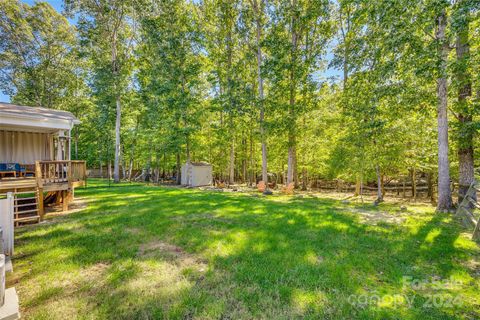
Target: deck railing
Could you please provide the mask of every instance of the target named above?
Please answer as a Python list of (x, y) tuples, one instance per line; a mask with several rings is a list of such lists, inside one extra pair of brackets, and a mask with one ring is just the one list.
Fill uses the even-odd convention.
[(59, 161), (36, 161), (35, 168), (35, 177), (36, 177), (38, 186), (41, 187), (45, 185), (57, 183), (68, 183), (70, 184), (78, 182), (84, 182), (86, 179), (86, 161), (75, 161), (61, 160)]

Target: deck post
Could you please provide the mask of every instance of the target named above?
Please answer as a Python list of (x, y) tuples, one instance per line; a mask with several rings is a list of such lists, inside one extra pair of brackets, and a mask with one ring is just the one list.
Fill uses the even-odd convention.
[(41, 169), (40, 161), (36, 161), (35, 164), (35, 176), (37, 183), (37, 187), (39, 188), (43, 188), (42, 172)]
[(67, 174), (68, 190), (71, 190), (73, 187), (73, 178), (72, 174), (73, 174), (72, 164), (70, 160), (67, 164)]
[(41, 166), (39, 161), (35, 161), (35, 175), (37, 186), (37, 204), (38, 214), (40, 218), (40, 220), (43, 220), (44, 214), (44, 201), (43, 188), (43, 184)]
[(61, 204), (62, 198), (61, 200), (62, 195), (62, 191), (55, 191), (56, 197), (55, 201), (55, 205), (58, 206)]
[(61, 191), (62, 195), (62, 211), (68, 211), (68, 192), (67, 190), (63, 190)]
[(38, 213), (41, 221), (42, 219), (43, 221), (44, 213), (44, 201), (43, 188), (37, 188), (37, 194), (38, 192), (37, 199)]

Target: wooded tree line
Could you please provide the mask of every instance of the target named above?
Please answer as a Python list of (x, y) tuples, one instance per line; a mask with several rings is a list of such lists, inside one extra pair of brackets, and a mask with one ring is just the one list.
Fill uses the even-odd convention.
[[(74, 158), (87, 160), (90, 167), (102, 167), (113, 161), (115, 181), (131, 176), (133, 169), (147, 169), (180, 179), (179, 168), (186, 161), (207, 161), (213, 164), (216, 178), (231, 182), (255, 182), (258, 174), (265, 182), (269, 173), (284, 177), (285, 182), (305, 186), (315, 178), (355, 181), (359, 190), (366, 182), (377, 182), (380, 200), (383, 177), (399, 177), (418, 172), (438, 181), (438, 210), (452, 209), (451, 181), (458, 181), (460, 200), (474, 178), (480, 103), (480, 3), (475, 0), (374, 0), (201, 0), (65, 0), (63, 14), (55, 11), (48, 3), (38, 2), (31, 6), (15, 0), (0, 0), (0, 87), (14, 102), (73, 111), (83, 122), (73, 131)], [(332, 75), (331, 69), (339, 70), (338, 75)]]

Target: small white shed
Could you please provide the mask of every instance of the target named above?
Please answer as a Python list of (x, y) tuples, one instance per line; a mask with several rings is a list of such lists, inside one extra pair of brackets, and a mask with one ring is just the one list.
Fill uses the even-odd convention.
[(184, 185), (193, 187), (211, 185), (212, 183), (212, 165), (205, 162), (187, 162), (182, 166), (181, 171), (181, 184)]

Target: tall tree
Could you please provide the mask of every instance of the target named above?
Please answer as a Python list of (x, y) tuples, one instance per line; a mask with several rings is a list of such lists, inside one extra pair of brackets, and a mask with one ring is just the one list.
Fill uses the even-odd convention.
[(470, 1), (466, 0), (461, 0), (456, 4), (453, 16), (453, 28), (456, 34), (456, 61), (455, 66), (456, 86), (458, 91), (456, 109), (456, 118), (458, 121), (458, 128), (457, 132), (458, 146), (459, 176), (459, 180), (458, 203), (462, 201), (474, 179), (474, 131), (475, 133), (474, 120), (475, 109), (472, 105), (470, 100), (472, 96), (472, 77), (470, 71), (470, 40), (469, 33), (472, 7)]
[(144, 47), (141, 55), (150, 61), (146, 69), (142, 69), (142, 75), (148, 74), (150, 79), (148, 85), (142, 89), (150, 91), (150, 101), (146, 102), (151, 106), (152, 110), (150, 117), (155, 118), (155, 116), (169, 117), (171, 126), (170, 134), (176, 154), (177, 183), (180, 183), (181, 153), (183, 149), (186, 161), (190, 162), (192, 155), (192, 142), (195, 132), (199, 127), (199, 121), (201, 109), (200, 101), (203, 83), (201, 77), (203, 56), (200, 33), (198, 22), (192, 14), (194, 4), (170, 0), (156, 0), (148, 9), (155, 8), (157, 9), (142, 21), (143, 33), (143, 40), (148, 48)]
[[(104, 87), (100, 88), (99, 92), (105, 91), (111, 95), (115, 104), (115, 137), (114, 160), (114, 182), (120, 182), (121, 134), (122, 106), (122, 97), (127, 87), (127, 81), (130, 70), (128, 62), (131, 57), (132, 45), (134, 44), (133, 37), (132, 26), (135, 22), (134, 10), (131, 1), (105, 0), (106, 1), (87, 0), (66, 0), (65, 3), (68, 14), (78, 15), (80, 28), (85, 43), (89, 43), (93, 48), (92, 57), (97, 60), (97, 75), (102, 74)], [(110, 68), (107, 70), (103, 67), (107, 59), (109, 59)]]
[[(349, 72), (355, 62), (352, 58), (356, 55), (361, 46), (357, 43), (361, 43), (362, 27), (366, 24), (364, 16), (366, 11), (362, 5), (362, 3), (355, 0), (344, 0), (339, 2), (335, 8), (337, 25), (337, 36), (338, 42), (333, 51), (334, 52), (334, 56), (331, 62), (331, 65), (340, 69), (343, 71), (343, 92), (345, 96), (348, 89)], [(357, 196), (361, 194), (362, 173), (357, 171), (356, 176), (356, 184), (355, 195)], [(343, 99), (342, 102), (347, 102), (349, 99)]]
[(437, 108), (438, 152), (438, 198), (437, 211), (449, 211), (453, 207), (450, 183), (450, 166), (448, 152), (449, 152), (448, 129), (448, 78), (447, 70), (448, 58), (450, 47), (447, 37), (447, 14), (445, 5), (437, 9), (436, 18), (436, 28), (435, 37), (437, 45), (438, 55), (437, 86), (437, 94), (438, 104)]
[(259, 124), (262, 155), (262, 180), (266, 183), (266, 187), (268, 190), (268, 179), (267, 156), (267, 146), (264, 120), (265, 116), (264, 89), (264, 82), (262, 74), (263, 57), (262, 50), (262, 36), (263, 24), (265, 5), (265, 1), (261, 0), (249, 0), (254, 14), (256, 36), (255, 38), (257, 63), (258, 85), (258, 102), (260, 114), (259, 117)]
[(237, 123), (236, 119), (242, 108), (240, 104), (240, 99), (243, 79), (241, 69), (245, 69), (240, 58), (242, 50), (239, 41), (239, 20), (240, 2), (224, 0), (209, 0), (204, 2), (202, 7), (206, 29), (206, 49), (209, 53), (209, 57), (211, 62), (212, 84), (215, 89), (215, 99), (216, 103), (219, 107), (221, 133), (226, 141), (222, 143), (229, 150), (228, 154), (227, 175), (229, 183), (233, 184), (235, 179), (236, 152), (235, 147), (237, 144), (236, 137)]
[[(292, 0), (288, 2), (282, 1), (274, 1), (272, 7), (272, 27), (267, 38), (269, 56), (268, 61), (269, 77), (272, 84), (272, 98), (276, 99), (275, 103), (286, 111), (281, 121), (287, 134), (287, 147), (288, 151), (287, 170), (287, 183), (298, 183), (297, 162), (297, 121), (304, 109), (306, 103), (298, 98), (304, 87), (310, 87), (307, 91), (314, 89), (315, 85), (311, 86), (315, 81), (311, 74), (320, 69), (320, 64), (326, 49), (326, 43), (331, 36), (332, 28), (328, 1), (312, 1)], [(304, 50), (309, 51), (308, 55), (304, 55)]]

